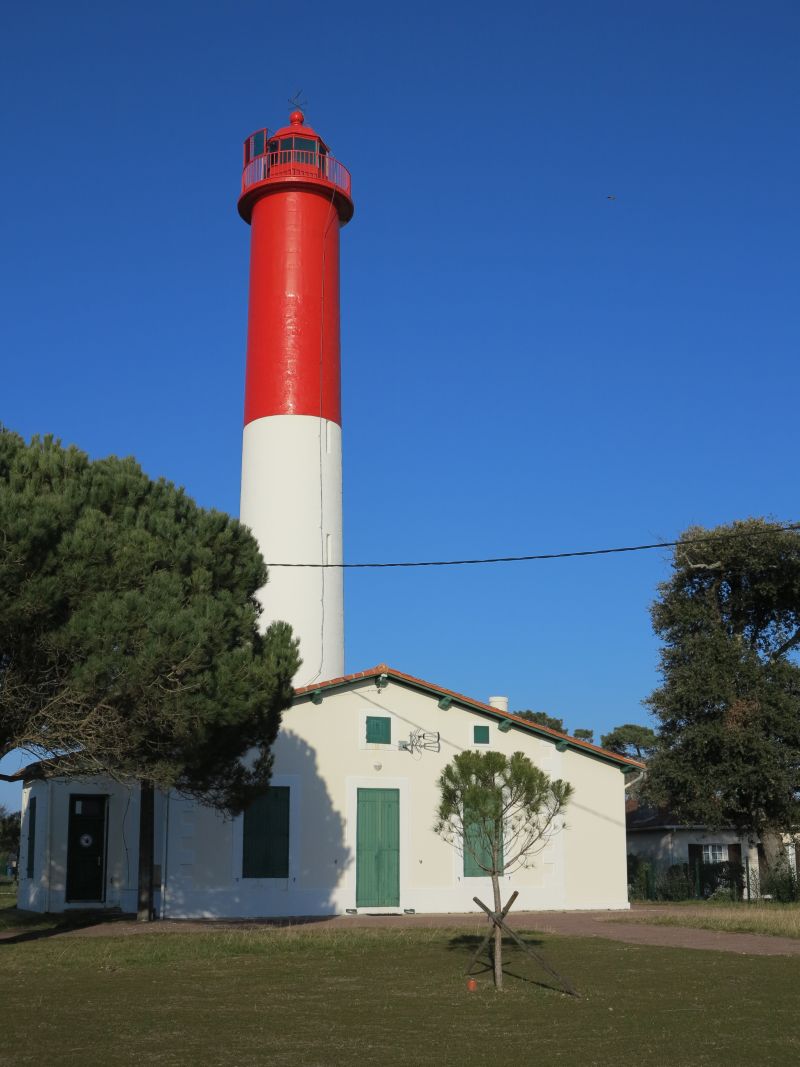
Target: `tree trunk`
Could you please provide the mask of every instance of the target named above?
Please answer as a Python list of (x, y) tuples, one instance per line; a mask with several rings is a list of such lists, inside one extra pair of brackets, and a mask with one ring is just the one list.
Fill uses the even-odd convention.
[(139, 860), (138, 875), (138, 904), (137, 921), (148, 922), (154, 918), (153, 883), (154, 835), (154, 789), (152, 781), (142, 780), (140, 784)]
[(771, 870), (781, 865), (786, 862), (786, 853), (782, 835), (770, 830), (763, 830), (761, 833), (761, 839), (767, 868)]
[[(494, 932), (494, 952), (493, 956), (494, 966), (494, 979), (496, 989), (500, 990), (503, 986), (502, 953), (502, 931), (500, 925), (495, 925)], [(502, 906), (500, 893), (499, 876), (495, 873), (491, 875), (494, 901), (494, 910), (497, 915), (502, 911)]]

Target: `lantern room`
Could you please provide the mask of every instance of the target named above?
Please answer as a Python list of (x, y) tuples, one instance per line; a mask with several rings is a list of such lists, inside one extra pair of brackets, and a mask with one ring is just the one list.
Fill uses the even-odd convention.
[(298, 186), (318, 191), (329, 196), (335, 204), (342, 224), (348, 222), (353, 214), (354, 208), (351, 196), (351, 178), (346, 168), (331, 156), (327, 145), (311, 127), (305, 125), (305, 119), (302, 111), (296, 110), (290, 114), (290, 125), (273, 132), (262, 128), (245, 139), (241, 195), (238, 204), (239, 215), (250, 223), (254, 203), (263, 195), (267, 195), (277, 186)]

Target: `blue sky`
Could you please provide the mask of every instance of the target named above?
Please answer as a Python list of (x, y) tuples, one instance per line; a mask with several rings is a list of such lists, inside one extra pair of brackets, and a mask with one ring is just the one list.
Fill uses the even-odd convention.
[[(520, 554), (669, 540), (691, 523), (711, 525), (755, 514), (796, 520), (797, 277), (800, 80), (800, 8), (794, 3), (639, 2), (375, 4), (167, 3), (45, 3), (4, 12), (0, 64), (6, 104), (0, 177), (2, 398), (0, 420), (25, 435), (50, 432), (97, 455), (135, 455), (149, 474), (175, 480), (204, 505), (238, 511), (249, 235), (235, 210), (243, 138), (255, 128), (285, 123), (288, 97), (302, 87), (308, 119), (352, 173), (356, 215), (342, 235), (342, 338), (346, 560), (359, 561)], [(477, 697), (507, 692), (513, 708), (540, 708), (599, 734), (624, 721), (647, 721), (640, 702), (656, 683), (657, 649), (647, 609), (669, 566), (666, 552), (630, 556), (442, 570), (349, 572), (346, 579), (347, 670), (383, 662)], [(19, 790), (1, 788), (0, 801), (15, 807)]]

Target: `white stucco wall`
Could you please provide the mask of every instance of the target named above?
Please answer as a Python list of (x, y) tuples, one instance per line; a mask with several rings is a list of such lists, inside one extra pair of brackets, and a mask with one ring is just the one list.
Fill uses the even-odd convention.
[[(624, 778), (617, 766), (571, 750), (559, 754), (552, 743), (517, 728), (502, 734), (491, 719), (456, 706), (440, 711), (436, 697), (391, 682), (379, 691), (373, 679), (354, 687), (325, 693), (321, 705), (304, 698), (286, 713), (276, 746), (273, 784), (291, 786), (289, 878), (285, 879), (242, 879), (242, 818), (227, 821), (202, 806), (173, 798), (170, 802), (165, 912), (169, 916), (205, 916), (313, 915), (341, 913), (356, 906), (356, 800), (358, 788), (396, 788), (400, 795), (400, 908), (422, 912), (459, 912), (477, 910), (473, 896), (492, 901), (489, 878), (464, 878), (462, 856), (432, 831), (438, 799), (437, 779), (443, 767), (458, 752), (473, 745), (473, 725), (490, 725), (490, 748), (509, 753), (520, 749), (551, 776), (567, 778), (576, 791), (566, 814), (566, 825), (540, 852), (533, 867), (504, 877), (503, 893), (520, 892), (517, 907), (532, 909), (627, 908), (624, 805)], [(441, 734), (441, 751), (412, 754), (398, 750), (397, 742), (416, 728)], [(364, 739), (366, 715), (389, 715), (393, 721), (391, 746), (368, 745)]]

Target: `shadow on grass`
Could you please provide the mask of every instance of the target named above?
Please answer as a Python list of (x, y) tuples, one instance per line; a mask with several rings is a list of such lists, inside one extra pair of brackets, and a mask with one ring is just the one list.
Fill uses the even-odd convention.
[(0, 952), (4, 946), (39, 940), (77, 930), (106, 925), (121, 921), (128, 921), (135, 917), (121, 913), (103, 911), (71, 912), (68, 916), (60, 915), (56, 920), (55, 916), (23, 911), (14, 908), (0, 909)]
[[(136, 914), (110, 910), (79, 911), (57, 914), (29, 912), (10, 907), (0, 909), (0, 951), (3, 946), (38, 940), (86, 929), (104, 927), (122, 922), (129, 924), (136, 920)], [(331, 916), (301, 916), (293, 917), (226, 919), (170, 919), (166, 921), (171, 928), (184, 924), (191, 928), (200, 927), (223, 930), (288, 929), (329, 922)], [(160, 921), (156, 918), (151, 925), (159, 925)]]
[[(509, 951), (521, 955), (522, 951), (511, 939), (503, 938), (503, 973), (505, 977), (515, 979), (526, 984), (563, 995), (565, 991), (555, 983), (546, 980), (536, 979), (509, 969), (508, 955)], [(476, 935), (459, 935), (449, 939), (447, 947), (451, 951), (458, 951), (469, 950), (472, 955), (482, 943), (483, 937)], [(487, 956), (476, 959), (469, 971), (469, 976), (477, 978), (493, 973), (493, 963), (490, 956), (491, 944), (486, 948)], [(526, 943), (539, 949), (545, 943), (541, 940), (527, 939)], [(480, 970), (473, 969), (480, 966)]]

